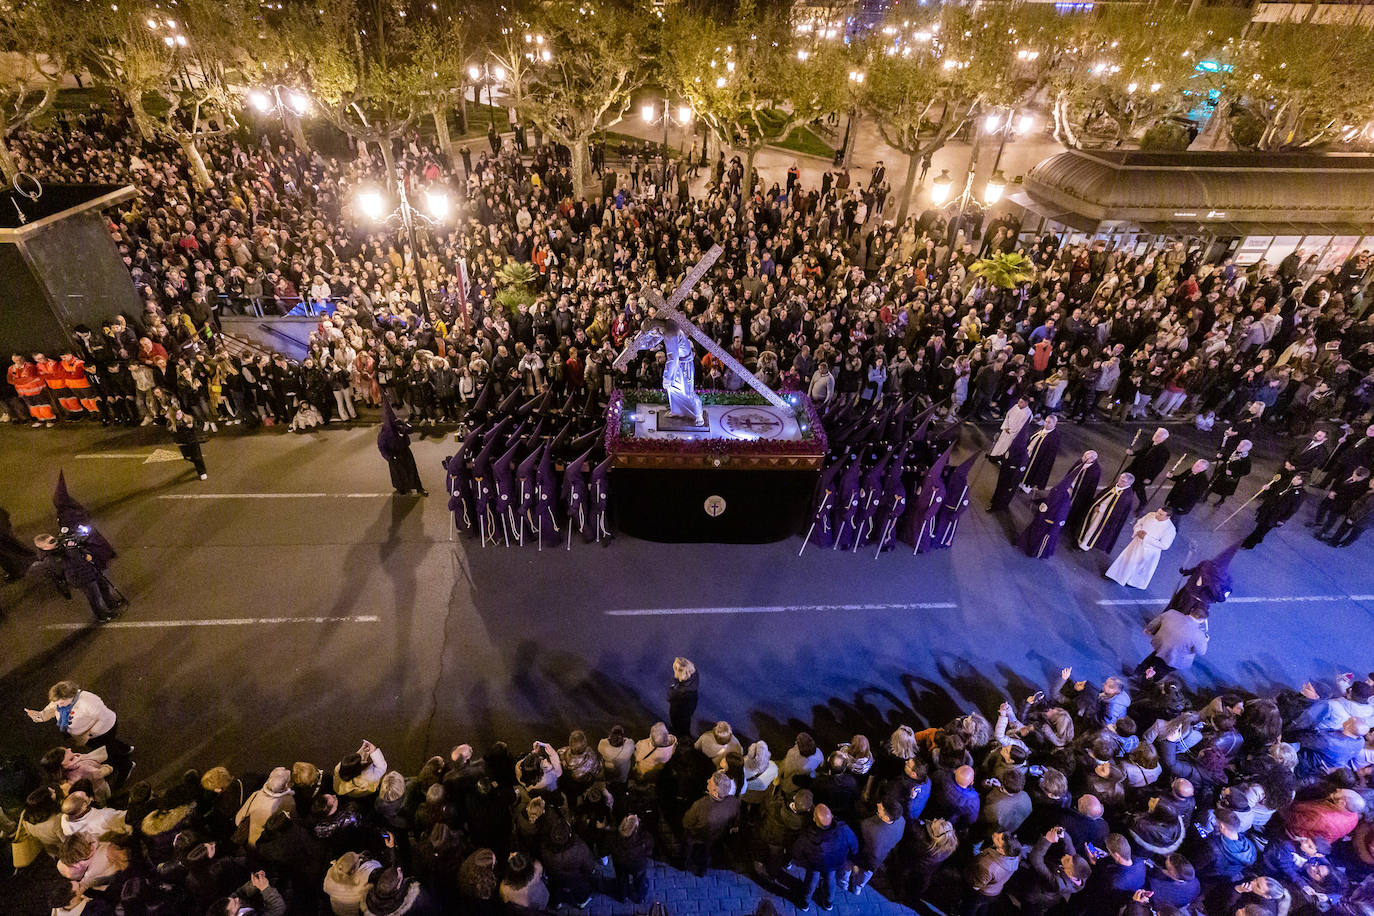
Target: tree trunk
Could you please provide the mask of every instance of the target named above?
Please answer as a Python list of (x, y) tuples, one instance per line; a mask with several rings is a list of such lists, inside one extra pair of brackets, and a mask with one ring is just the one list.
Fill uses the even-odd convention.
[(904, 181), (900, 204), (896, 217), (896, 223), (899, 227), (904, 224), (908, 216), (922, 156), (919, 150), (909, 153), (908, 166)]
[(309, 152), (311, 148), (304, 132), (300, 117), (293, 111), (286, 109), (283, 115), (287, 128), (297, 149), (302, 152)]
[(193, 183), (198, 190), (205, 191), (211, 187), (212, 181), (204, 159), (198, 147), (194, 136), (183, 136), (178, 138), (178, 142), (192, 168)]
[(445, 104), (432, 109), (431, 113), (435, 128), (438, 145), (451, 167), (457, 168), (450, 134), (448, 120), (448, 108)]
[(587, 196), (586, 191), (589, 166), (588, 136), (581, 136), (573, 139), (569, 145), (571, 153), (571, 176), (573, 187), (573, 200), (585, 200)]
[(1062, 92), (1056, 96), (1053, 105), (1053, 112), (1055, 127), (1053, 136), (1055, 140), (1069, 148), (1078, 148), (1080, 144), (1070, 120), (1070, 107), (1066, 93)]
[(842, 161), (845, 168), (853, 168), (853, 155), (857, 139), (858, 125), (861, 119), (861, 112), (856, 108), (851, 110), (849, 118), (845, 149)]
[(6, 184), (12, 184), (19, 173), (19, 166), (4, 137), (0, 137), (0, 172)]
[(754, 171), (754, 162), (759, 146), (751, 146), (744, 151), (744, 170), (741, 188), (742, 197), (746, 202), (752, 198)]
[(152, 119), (144, 107), (141, 92), (135, 91), (128, 91), (123, 94), (125, 104), (129, 107), (134, 125), (144, 141), (151, 141), (154, 137), (154, 129)]
[(1228, 114), (1230, 102), (1227, 96), (1221, 95), (1218, 99), (1215, 107), (1203, 129), (1188, 147), (1189, 150), (1209, 150), (1218, 151), (1232, 149), (1229, 133)]
[(384, 165), (388, 188), (395, 192), (398, 178), (392, 145), (392, 138), (389, 134), (382, 137), (378, 142)]
[(459, 97), (460, 101), (460, 105), (458, 109), (459, 119), (459, 129), (460, 135), (466, 135), (469, 129), (468, 116), (468, 99), (465, 91), (460, 91)]

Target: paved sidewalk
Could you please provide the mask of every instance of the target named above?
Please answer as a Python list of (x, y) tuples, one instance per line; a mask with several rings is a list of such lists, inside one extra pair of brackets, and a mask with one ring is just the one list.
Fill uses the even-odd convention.
[[(789, 916), (798, 912), (792, 900), (764, 890), (756, 881), (734, 871), (712, 869), (702, 878), (656, 862), (649, 871), (649, 893), (644, 904), (618, 903), (614, 898), (597, 894), (585, 912), (597, 916), (643, 916), (655, 902), (663, 902), (669, 916), (749, 916), (757, 911), (762, 901), (770, 899), (780, 916)], [(837, 889), (833, 900), (835, 913), (868, 916), (893, 916), (916, 913), (910, 908), (890, 901), (870, 886), (858, 897)], [(822, 912), (813, 904), (812, 913)]]

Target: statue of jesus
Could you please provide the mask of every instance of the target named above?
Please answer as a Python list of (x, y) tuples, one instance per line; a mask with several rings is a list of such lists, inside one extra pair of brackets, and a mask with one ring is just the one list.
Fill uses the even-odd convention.
[(690, 337), (676, 322), (659, 318), (647, 318), (634, 338), (629, 341), (613, 365), (622, 371), (636, 353), (663, 344), (666, 352), (666, 360), (663, 376), (663, 386), (667, 399), (669, 416), (693, 420), (696, 426), (704, 427), (708, 425), (701, 400), (695, 393), (694, 384), (695, 350)]

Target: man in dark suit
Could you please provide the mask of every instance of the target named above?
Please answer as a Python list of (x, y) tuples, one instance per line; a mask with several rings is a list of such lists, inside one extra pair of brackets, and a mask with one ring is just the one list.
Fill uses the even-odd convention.
[(1199, 458), (1189, 469), (1169, 478), (1174, 484), (1165, 498), (1165, 506), (1172, 510), (1174, 523), (1177, 528), (1183, 516), (1187, 515), (1204, 497), (1207, 491), (1209, 482), (1208, 472), (1211, 464), (1207, 461)]
[(1301, 473), (1296, 473), (1285, 483), (1282, 474), (1277, 475), (1266, 487), (1256, 515), (1256, 526), (1241, 544), (1244, 549), (1252, 549), (1263, 541), (1264, 537), (1273, 529), (1281, 526), (1296, 513), (1305, 496), (1304, 487), (1305, 479)]
[(1133, 490), (1137, 498), (1138, 509), (1143, 510), (1150, 499), (1146, 489), (1167, 466), (1171, 454), (1167, 442), (1169, 431), (1161, 427), (1156, 429), (1149, 443), (1129, 453), (1130, 459), (1125, 471), (1133, 475), (1135, 479)]
[(1374, 425), (1369, 425), (1362, 434), (1349, 430), (1337, 444), (1324, 468), (1326, 476), (1320, 485), (1329, 487), (1338, 480), (1348, 477), (1356, 467), (1374, 468)]
[(1330, 448), (1327, 443), (1327, 431), (1319, 429), (1313, 433), (1312, 438), (1305, 444), (1292, 450), (1285, 457), (1283, 468), (1286, 475), (1300, 474), (1307, 475), (1324, 465), (1330, 457)]

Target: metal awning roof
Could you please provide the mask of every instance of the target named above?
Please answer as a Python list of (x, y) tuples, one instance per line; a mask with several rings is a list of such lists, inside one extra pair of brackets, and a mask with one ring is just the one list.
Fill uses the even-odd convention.
[(1036, 212), (1071, 213), (1083, 220), (1123, 222), (1177, 232), (1191, 227), (1192, 234), (1362, 235), (1374, 232), (1374, 156), (1350, 155), (1111, 151), (1069, 150), (1040, 162), (1026, 175), (1024, 191)]

